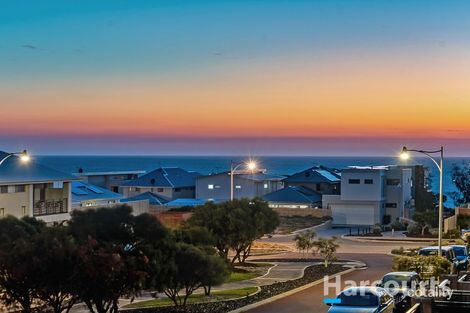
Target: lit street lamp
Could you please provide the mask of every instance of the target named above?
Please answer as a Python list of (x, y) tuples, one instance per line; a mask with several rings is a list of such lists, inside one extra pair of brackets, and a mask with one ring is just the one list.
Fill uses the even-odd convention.
[(7, 154), (1, 161), (0, 159), (0, 166), (9, 158), (14, 155), (18, 155), (23, 163), (26, 163), (30, 161), (30, 157), (27, 151), (28, 150), (24, 150), (20, 152), (8, 153)]
[[(439, 170), (440, 174), (440, 180), (439, 203), (439, 222), (438, 239), (439, 255), (442, 256), (442, 238), (443, 216), (443, 160), (444, 148), (442, 147), (438, 150), (432, 151), (416, 150), (408, 149), (407, 147), (403, 147), (400, 157), (404, 160), (408, 160), (410, 157), (410, 152), (417, 152), (425, 155), (432, 160)], [(439, 163), (431, 154), (436, 154), (440, 152), (440, 158)]]
[(253, 171), (257, 168), (257, 165), (255, 161), (251, 160), (247, 162), (243, 162), (235, 165), (233, 162), (231, 163), (230, 178), (230, 200), (233, 201), (234, 197), (234, 178), (235, 172), (240, 166), (244, 165), (248, 170)]

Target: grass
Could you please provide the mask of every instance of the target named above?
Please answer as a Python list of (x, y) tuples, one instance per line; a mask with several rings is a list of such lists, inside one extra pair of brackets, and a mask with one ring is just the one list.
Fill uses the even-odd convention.
[[(194, 294), (190, 296), (187, 301), (187, 304), (190, 304), (206, 302), (227, 300), (232, 299), (244, 297), (255, 293), (259, 289), (256, 287), (248, 287), (244, 288), (229, 290), (225, 290), (212, 292), (210, 296), (206, 296), (203, 294)], [(131, 304), (125, 306), (125, 308), (129, 308), (136, 309), (157, 307), (164, 306), (172, 306), (174, 303), (170, 299), (166, 298), (160, 298), (152, 300), (143, 301)]]
[(258, 271), (252, 271), (254, 272), (248, 271), (244, 272), (240, 271), (233, 271), (225, 282), (226, 283), (236, 282), (240, 281), (249, 280), (257, 277), (261, 275), (260, 274)]
[(280, 217), (280, 225), (277, 230), (276, 233), (286, 234), (290, 233), (294, 231), (322, 224), (325, 220), (324, 219), (312, 216), (307, 216), (303, 217), (299, 216), (292, 216), (290, 217)]

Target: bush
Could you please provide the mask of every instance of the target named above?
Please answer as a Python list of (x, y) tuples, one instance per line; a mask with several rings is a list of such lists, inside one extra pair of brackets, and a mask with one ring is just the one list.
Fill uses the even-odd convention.
[(400, 231), (407, 230), (407, 225), (406, 225), (397, 219), (398, 220), (393, 221), (390, 225), (391, 229), (394, 229), (396, 231)]
[(421, 235), (421, 227), (415, 224), (410, 224), (407, 229), (408, 235)]
[(372, 228), (371, 232), (375, 235), (381, 235), (382, 229), (380, 224), (375, 224)]
[(383, 224), (386, 225), (391, 223), (391, 215), (387, 214), (386, 213), (383, 217)]
[(460, 231), (457, 229), (453, 229), (455, 230), (450, 230), (444, 234), (444, 238), (447, 239), (459, 239), (460, 237)]
[(397, 257), (394, 257), (393, 262), (392, 269), (395, 271), (413, 271), (417, 273), (423, 281), (424, 280), (433, 277), (437, 279), (442, 275), (451, 273), (451, 264), (446, 258), (437, 256), (401, 256)]

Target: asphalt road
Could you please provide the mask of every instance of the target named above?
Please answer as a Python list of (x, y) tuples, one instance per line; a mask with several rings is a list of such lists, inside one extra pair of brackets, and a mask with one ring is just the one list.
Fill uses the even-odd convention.
[[(250, 313), (320, 313), (327, 312), (329, 307), (323, 304), (324, 294), (324, 285), (320, 284), (290, 296), (252, 310), (248, 311)], [(373, 281), (380, 279), (386, 273), (391, 271), (392, 257), (382, 254), (350, 253), (337, 254), (339, 258), (357, 260), (366, 263), (368, 268), (365, 270), (359, 270), (342, 276), (341, 280), (343, 283), (340, 289), (344, 288), (344, 284), (345, 280), (351, 280), (358, 282), (366, 280)], [(331, 288), (327, 297), (335, 297), (336, 293), (335, 288)], [(329, 283), (336, 282), (333, 278)]]

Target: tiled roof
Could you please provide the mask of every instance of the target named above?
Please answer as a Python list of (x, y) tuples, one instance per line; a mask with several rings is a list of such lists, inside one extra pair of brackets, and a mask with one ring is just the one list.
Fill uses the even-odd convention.
[[(78, 178), (70, 174), (59, 171), (37, 163), (32, 160), (26, 163), (23, 163), (18, 156), (11, 156), (0, 165), (0, 184), (11, 184), (34, 183), (60, 181), (67, 181), (78, 180)], [(0, 160), (2, 160), (9, 154), (2, 151), (0, 151)]]
[(149, 200), (149, 204), (154, 205), (162, 205), (168, 202), (166, 200), (152, 192), (146, 192), (135, 196), (122, 199), (121, 200), (120, 202), (129, 202), (136, 201)]
[(307, 203), (309, 204), (321, 202), (322, 198), (321, 194), (309, 189), (302, 186), (288, 186), (288, 187), (281, 189), (263, 196), (263, 199), (269, 202), (292, 203)]
[(83, 201), (92, 200), (120, 199), (124, 195), (119, 194), (98, 186), (92, 185), (82, 181), (73, 181), (72, 184), (72, 202), (75, 203)]
[(195, 181), (197, 177), (202, 175), (198, 173), (193, 171), (187, 171), (183, 169), (176, 167), (173, 168), (166, 167), (162, 168), (159, 168), (140, 177), (134, 180), (127, 182), (123, 183), (122, 186), (145, 187), (172, 187), (174, 188), (195, 186)]
[(285, 182), (290, 183), (339, 183), (341, 179), (341, 175), (339, 171), (322, 166), (315, 166), (308, 169), (294, 174), (284, 179)]

